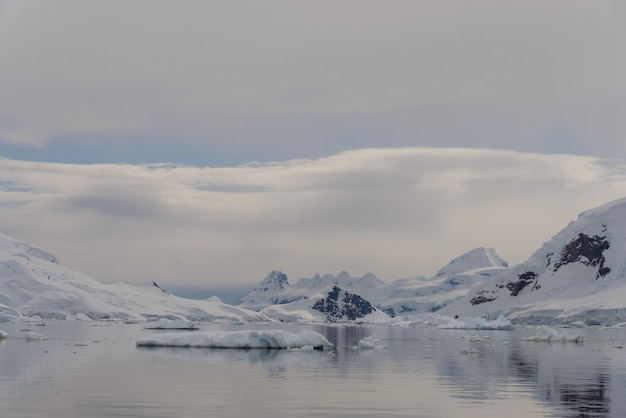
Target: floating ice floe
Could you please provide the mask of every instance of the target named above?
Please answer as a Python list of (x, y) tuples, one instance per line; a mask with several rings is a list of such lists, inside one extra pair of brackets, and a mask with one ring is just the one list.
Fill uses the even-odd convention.
[(386, 346), (382, 344), (376, 344), (380, 342), (379, 339), (374, 336), (369, 336), (371, 337), (366, 337), (360, 340), (358, 344), (358, 346), (353, 347), (354, 349), (363, 350), (378, 349), (382, 349), (386, 348)]
[(503, 316), (501, 316), (494, 320), (489, 320), (482, 318), (469, 317), (464, 319), (463, 321), (459, 320), (451, 319), (447, 322), (438, 325), (438, 328), (447, 329), (456, 329), (479, 330), (514, 330), (515, 328), (513, 324), (508, 319)]
[(164, 318), (154, 321), (147, 322), (144, 326), (145, 329), (169, 329), (192, 330), (198, 330), (199, 328), (194, 322), (184, 319), (171, 319)]
[(480, 342), (489, 341), (490, 339), (490, 337), (489, 336), (481, 335), (472, 335), (470, 336), (464, 336), (461, 338), (467, 339), (471, 342)]
[(310, 331), (295, 333), (283, 330), (248, 330), (244, 331), (221, 331), (186, 333), (166, 333), (156, 334), (137, 340), (136, 346), (194, 347), (247, 349), (252, 348), (270, 348), (274, 349), (303, 348), (310, 346), (316, 349), (321, 349), (333, 346), (324, 336), (316, 332)]
[(584, 341), (584, 337), (581, 335), (571, 336), (565, 332), (559, 331), (553, 328), (543, 326), (541, 327), (537, 327), (538, 332), (536, 335), (523, 339), (524, 341), (533, 342), (568, 342), (581, 343)]
[(27, 341), (28, 340), (35, 340), (39, 341), (47, 339), (46, 338), (43, 334), (35, 332), (28, 332), (25, 337)]

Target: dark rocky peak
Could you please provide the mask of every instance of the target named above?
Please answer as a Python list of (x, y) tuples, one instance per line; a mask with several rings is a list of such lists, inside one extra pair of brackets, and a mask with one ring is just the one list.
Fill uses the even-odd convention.
[(564, 246), (554, 266), (553, 272), (558, 271), (563, 266), (572, 263), (581, 263), (587, 266), (598, 266), (598, 272), (595, 279), (606, 276), (612, 269), (604, 266), (605, 260), (604, 251), (610, 248), (610, 244), (605, 236), (601, 236), (595, 235), (591, 237), (583, 233), (579, 233), (577, 238), (572, 240)]
[(337, 286), (334, 286), (325, 298), (318, 300), (311, 308), (326, 314), (327, 321), (332, 322), (350, 320), (352, 321), (365, 316), (374, 312), (376, 310), (371, 303), (357, 294), (353, 294), (343, 290)]

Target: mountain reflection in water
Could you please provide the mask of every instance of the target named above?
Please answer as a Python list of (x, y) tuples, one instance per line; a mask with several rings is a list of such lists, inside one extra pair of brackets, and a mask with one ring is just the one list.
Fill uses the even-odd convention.
[[(204, 349), (200, 348), (135, 348), (135, 340), (148, 332), (139, 325), (94, 326), (87, 323), (53, 322), (44, 327), (45, 340), (27, 341), (17, 325), (8, 324), (0, 326), (12, 337), (0, 343), (0, 410), (3, 418), (35, 416), (59, 417), (120, 415), (138, 417), (180, 416), (261, 417), (289, 416), (294, 417), (352, 416), (367, 417), (399, 416), (416, 417), (592, 417), (621, 418), (626, 416), (626, 350), (620, 348), (626, 339), (626, 329), (590, 329), (566, 331), (585, 334), (585, 343), (549, 343), (524, 341), (534, 330), (492, 331), (445, 330), (431, 328), (300, 325), (284, 326), (294, 332), (312, 329), (321, 333), (335, 345), (332, 349), (321, 351)], [(358, 350), (359, 340), (373, 336), (376, 349)], [(242, 326), (224, 326), (202, 325), (203, 329), (242, 329)]]

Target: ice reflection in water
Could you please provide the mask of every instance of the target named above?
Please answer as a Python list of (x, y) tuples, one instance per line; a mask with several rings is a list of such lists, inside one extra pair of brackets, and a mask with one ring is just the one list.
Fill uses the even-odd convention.
[[(160, 417), (239, 417), (243, 416), (266, 417), (380, 417), (391, 416), (422, 417), (623, 417), (626, 413), (626, 350), (619, 348), (626, 341), (626, 330), (585, 329), (585, 344), (561, 343), (530, 343), (522, 340), (534, 331), (521, 329), (511, 332), (480, 332), (413, 328), (292, 326), (291, 331), (310, 329), (320, 332), (336, 346), (332, 350), (308, 352), (280, 350), (224, 350), (188, 348), (135, 348), (134, 340), (147, 334), (140, 326), (122, 325), (95, 327), (87, 323), (53, 323), (41, 330), (49, 339), (42, 341), (27, 341), (17, 327), (0, 326), (14, 337), (0, 344), (0, 409), (2, 417), (98, 417), (103, 416)], [(374, 334), (387, 348), (363, 351), (355, 350), (359, 340)], [(476, 335), (490, 338), (469, 338)]]

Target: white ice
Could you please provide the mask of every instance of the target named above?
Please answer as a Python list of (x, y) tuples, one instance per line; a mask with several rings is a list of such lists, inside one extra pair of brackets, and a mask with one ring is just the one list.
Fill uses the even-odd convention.
[(222, 348), (275, 348), (279, 349), (311, 347), (323, 349), (332, 345), (324, 336), (316, 332), (310, 331), (295, 333), (283, 330), (247, 330), (243, 331), (220, 331), (185, 333), (164, 333), (156, 334), (137, 340), (136, 345), (141, 346), (195, 347)]
[(503, 316), (501, 316), (494, 320), (490, 320), (479, 317), (468, 317), (461, 320), (452, 318), (434, 313), (424, 313), (412, 316), (410, 319), (396, 321), (393, 325), (402, 326), (435, 327), (442, 329), (456, 329), (479, 330), (514, 330), (515, 328), (511, 321)]
[(566, 332), (560, 331), (550, 327), (544, 326), (539, 326), (535, 329), (539, 332), (533, 336), (523, 339), (524, 341), (533, 342), (567, 342), (582, 343), (584, 339), (583, 335), (569, 336)]
[(173, 319), (161, 318), (161, 319), (154, 321), (147, 322), (144, 326), (145, 329), (173, 329), (196, 330), (200, 328), (193, 322), (185, 319)]

